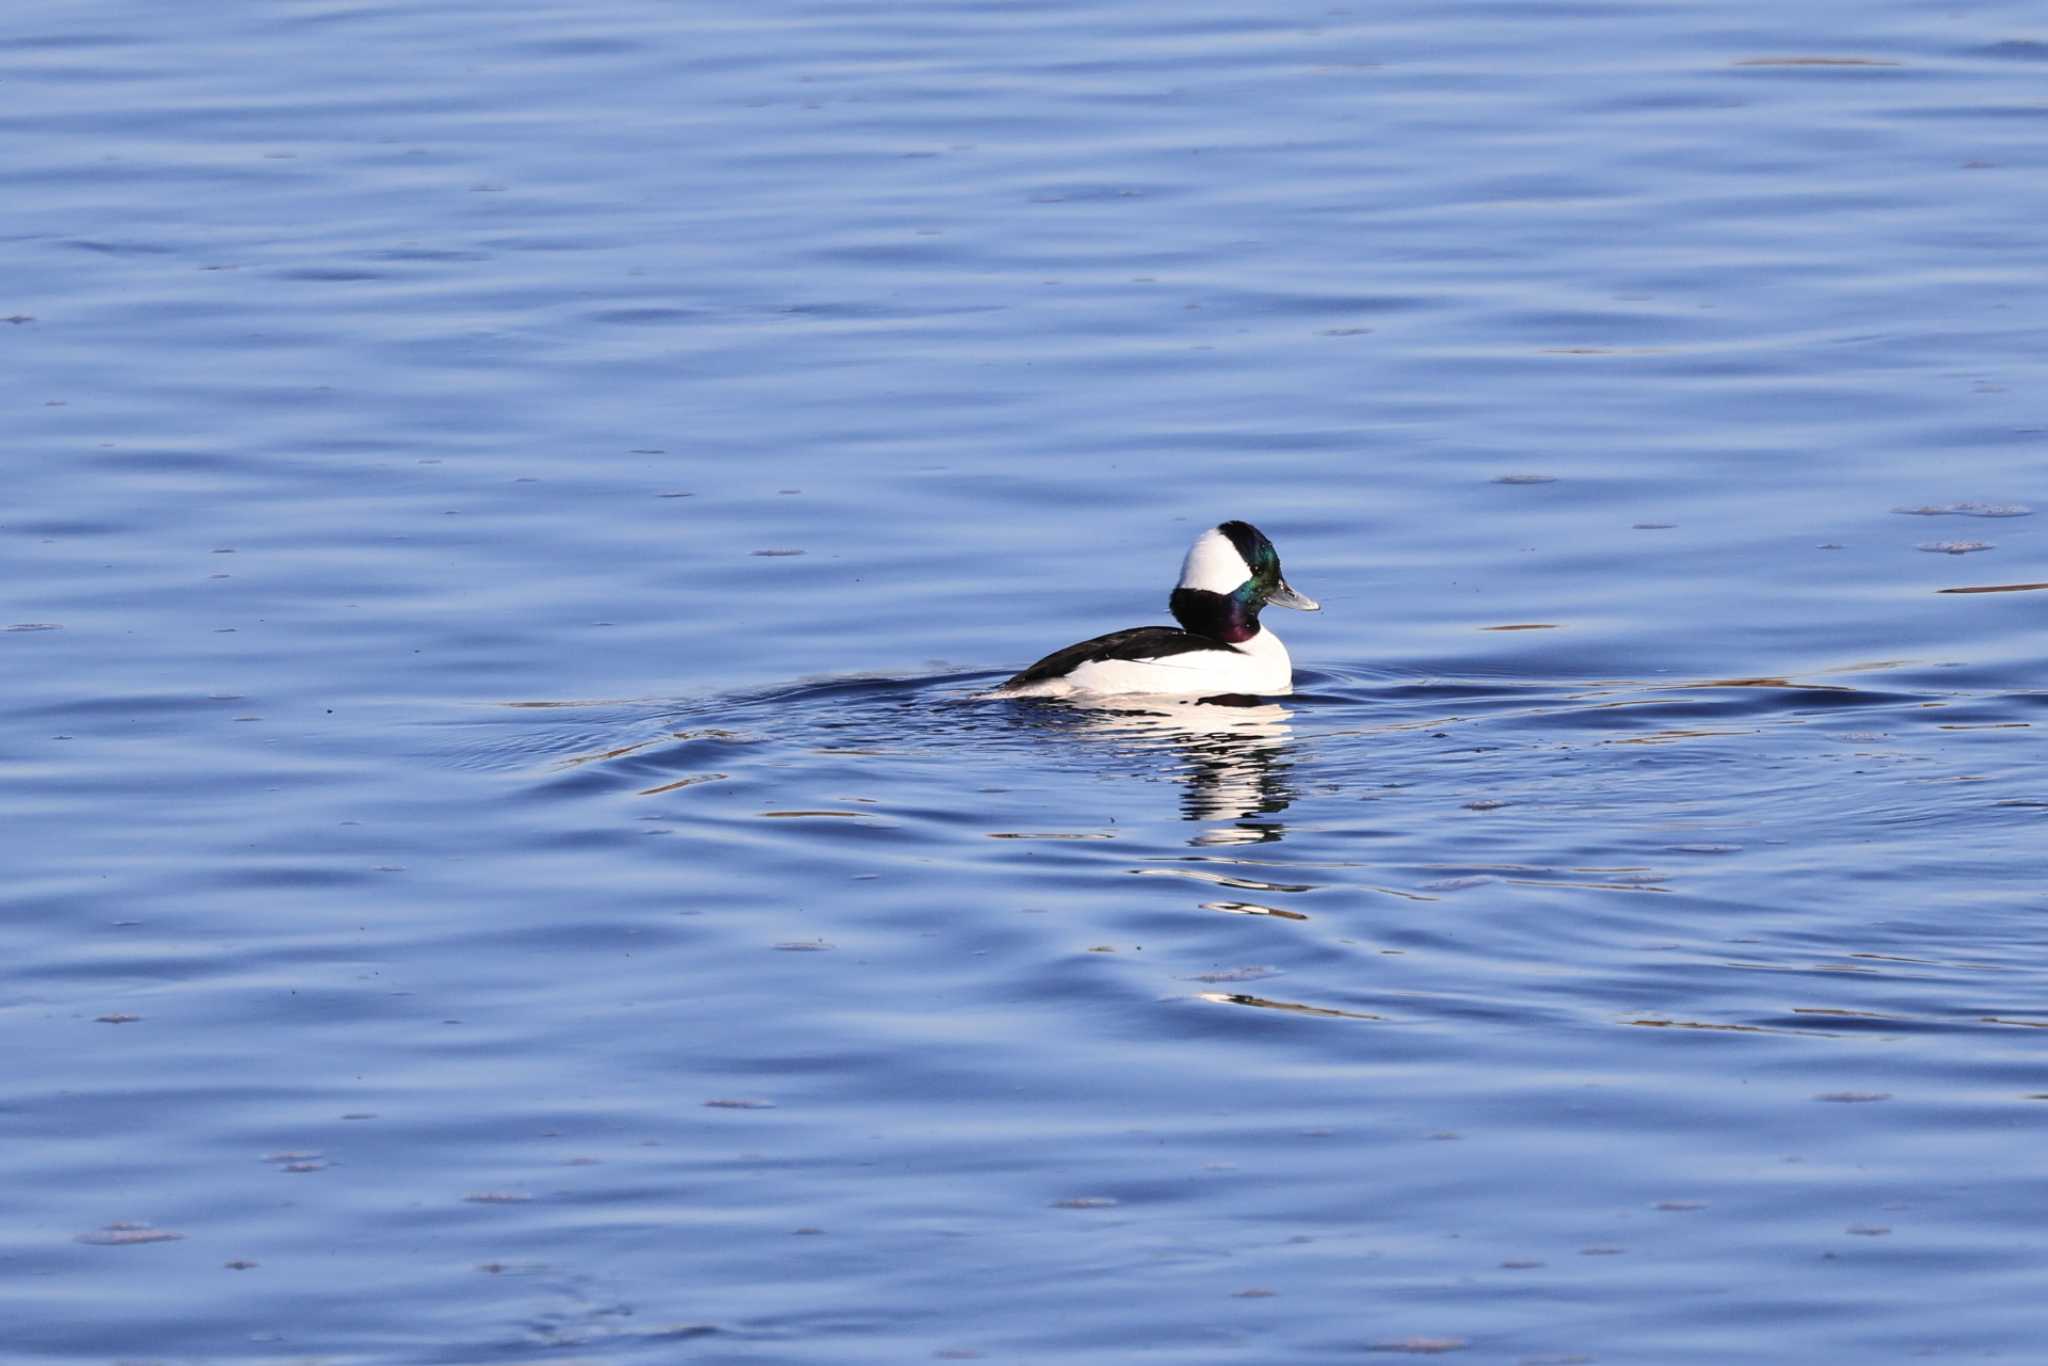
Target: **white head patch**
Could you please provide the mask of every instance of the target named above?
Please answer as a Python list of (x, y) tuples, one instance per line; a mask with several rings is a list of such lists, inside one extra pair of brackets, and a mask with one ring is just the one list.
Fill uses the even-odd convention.
[(1185, 558), (1178, 586), (1222, 594), (1231, 594), (1253, 576), (1252, 570), (1229, 537), (1220, 530), (1212, 528), (1197, 538)]

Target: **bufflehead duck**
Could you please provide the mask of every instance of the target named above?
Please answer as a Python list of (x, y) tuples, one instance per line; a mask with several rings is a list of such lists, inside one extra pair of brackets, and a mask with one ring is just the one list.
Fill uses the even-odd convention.
[(1113, 632), (1068, 647), (1042, 659), (997, 688), (1000, 696), (1043, 697), (1137, 694), (1157, 695), (1286, 694), (1292, 690), (1291, 658), (1282, 642), (1259, 624), (1260, 609), (1269, 604), (1316, 612), (1320, 604), (1290, 588), (1282, 576), (1277, 554), (1266, 536), (1245, 521), (1228, 521), (1199, 535), (1187, 555), (1169, 607), (1182, 628), (1147, 626)]

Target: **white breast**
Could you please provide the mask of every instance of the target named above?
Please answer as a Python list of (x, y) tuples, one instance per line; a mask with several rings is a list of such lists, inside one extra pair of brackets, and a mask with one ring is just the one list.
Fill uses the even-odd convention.
[(1004, 695), (1049, 697), (1084, 695), (1145, 694), (1167, 696), (1212, 695), (1234, 693), (1275, 696), (1292, 692), (1291, 659), (1283, 643), (1269, 630), (1262, 629), (1233, 650), (1191, 651), (1152, 660), (1106, 660), (1086, 662), (1064, 675), (1019, 688)]

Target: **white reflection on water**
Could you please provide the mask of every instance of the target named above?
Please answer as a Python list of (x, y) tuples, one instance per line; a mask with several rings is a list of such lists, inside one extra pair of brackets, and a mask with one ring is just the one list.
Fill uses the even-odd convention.
[(1293, 711), (1278, 703), (1220, 698), (1193, 700), (1123, 698), (1097, 703), (1062, 701), (1061, 711), (1072, 716), (1077, 733), (1154, 750), (1169, 749), (1178, 755), (1182, 765), (1172, 777), (1182, 785), (1181, 807), (1184, 820), (1207, 824), (1189, 843), (1205, 846), (1268, 842), (1282, 838), (1285, 827), (1276, 817), (1297, 799), (1289, 774), (1295, 762)]

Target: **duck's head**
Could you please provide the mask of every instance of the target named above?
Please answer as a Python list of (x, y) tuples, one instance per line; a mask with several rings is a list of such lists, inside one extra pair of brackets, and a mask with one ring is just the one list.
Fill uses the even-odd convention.
[(1319, 604), (1291, 588), (1282, 575), (1278, 554), (1266, 536), (1248, 523), (1231, 520), (1202, 533), (1191, 546), (1169, 604), (1174, 615), (1187, 630), (1237, 645), (1259, 633), (1258, 613), (1269, 604), (1309, 611), (1319, 610)]

